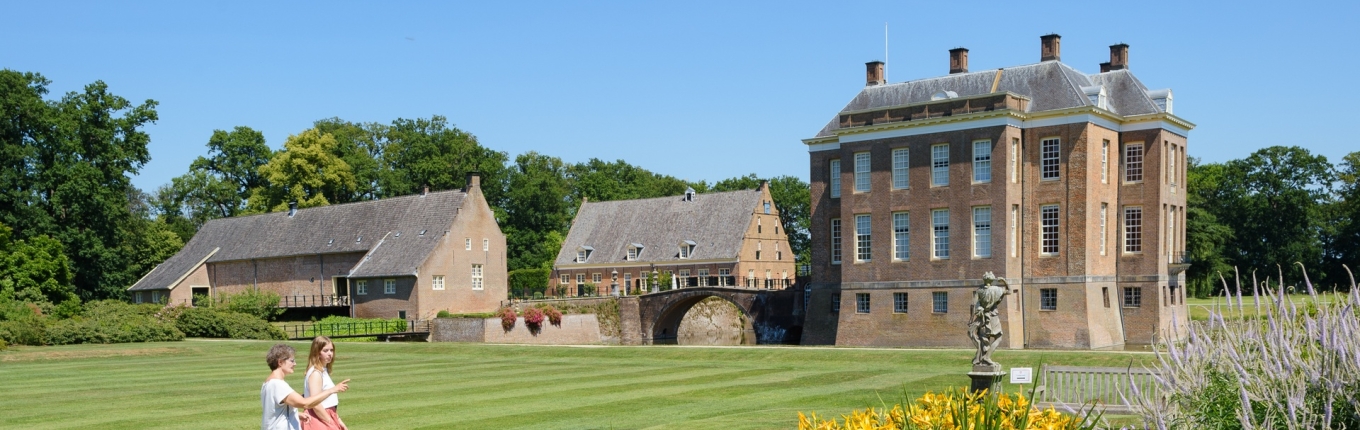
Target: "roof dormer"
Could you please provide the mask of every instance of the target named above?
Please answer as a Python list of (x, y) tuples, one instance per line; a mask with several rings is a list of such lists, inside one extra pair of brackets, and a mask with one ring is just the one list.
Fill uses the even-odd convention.
[(639, 243), (631, 243), (627, 249), (627, 254), (625, 257), (625, 261), (635, 261), (639, 259), (644, 247)]
[(688, 259), (692, 257), (694, 248), (697, 245), (695, 241), (689, 240), (685, 240), (678, 244), (679, 250), (679, 259)]
[(587, 261), (593, 253), (593, 248), (589, 246), (584, 246), (584, 245), (577, 248), (577, 254), (576, 263), (583, 263)]
[(1173, 97), (1171, 89), (1162, 89), (1160, 90), (1152, 90), (1148, 91), (1148, 95), (1161, 111), (1169, 114), (1173, 113)]

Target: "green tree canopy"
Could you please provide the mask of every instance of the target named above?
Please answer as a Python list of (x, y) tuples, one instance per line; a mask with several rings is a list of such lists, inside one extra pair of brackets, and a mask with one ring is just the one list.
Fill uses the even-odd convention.
[(383, 197), (388, 197), (418, 193), (424, 185), (434, 190), (451, 190), (465, 187), (468, 173), (480, 171), (483, 192), (489, 202), (494, 205), (501, 201), (503, 184), (507, 170), (505, 165), (508, 159), (506, 154), (483, 147), (477, 141), (476, 137), (448, 124), (444, 117), (436, 115), (429, 119), (396, 119), (386, 130), (387, 143), (381, 154), (387, 167), (379, 183)]
[(44, 235), (35, 236), (25, 240), (13, 240), (11, 228), (0, 223), (0, 292), (19, 301), (33, 303), (46, 307), (77, 298), (76, 291), (72, 281), (74, 277), (70, 261), (65, 254), (60, 243)]
[(299, 208), (327, 206), (337, 193), (350, 192), (356, 187), (355, 179), (348, 164), (334, 153), (338, 144), (334, 137), (314, 129), (308, 129), (297, 135), (289, 136), (282, 151), (277, 154), (266, 164), (259, 168), (260, 175), (268, 182), (267, 186), (254, 190), (248, 204), (252, 212), (265, 212), (286, 210), (291, 202), (296, 202)]
[(1319, 264), (1323, 253), (1325, 214), (1323, 209), (1330, 199), (1334, 173), (1326, 158), (1299, 147), (1274, 146), (1259, 150), (1244, 159), (1230, 161), (1225, 164), (1221, 187), (1209, 196), (1213, 215), (1234, 232), (1224, 251), (1228, 261), (1243, 271), (1273, 269), (1278, 265), (1289, 267), (1295, 262)]

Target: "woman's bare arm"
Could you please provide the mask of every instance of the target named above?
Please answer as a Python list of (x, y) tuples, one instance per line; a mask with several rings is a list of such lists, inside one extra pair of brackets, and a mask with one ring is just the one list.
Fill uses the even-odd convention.
[(295, 392), (290, 393), (284, 400), (283, 403), (295, 408), (304, 409), (310, 409), (314, 407), (330, 395), (346, 391), (350, 380), (347, 379), (329, 389), (324, 390), (310, 397), (305, 397)]

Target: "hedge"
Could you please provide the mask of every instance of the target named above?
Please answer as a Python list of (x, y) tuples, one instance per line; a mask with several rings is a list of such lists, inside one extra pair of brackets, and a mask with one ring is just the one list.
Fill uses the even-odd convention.
[(163, 318), (161, 305), (135, 305), (113, 300), (105, 300), (86, 304), (83, 315), (56, 321), (46, 328), (46, 343), (53, 345), (88, 343), (114, 343), (168, 341), (177, 341), (184, 339), (184, 333), (175, 327), (174, 320), (169, 318)]
[(540, 298), (546, 294), (551, 273), (551, 269), (520, 269), (508, 272), (508, 286), (511, 297), (532, 297), (536, 295)]
[(209, 308), (185, 308), (181, 312), (176, 320), (176, 325), (186, 336), (194, 337), (270, 340), (283, 340), (288, 337), (282, 330), (255, 316), (238, 312), (225, 311)]

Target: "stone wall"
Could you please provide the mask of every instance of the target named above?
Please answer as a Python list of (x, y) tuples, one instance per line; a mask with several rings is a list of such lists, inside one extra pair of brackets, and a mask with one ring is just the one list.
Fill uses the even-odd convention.
[(716, 297), (709, 297), (695, 305), (685, 314), (680, 323), (678, 331), (677, 343), (681, 345), (740, 345), (744, 343), (744, 328), (747, 323), (743, 314), (735, 305), (723, 299)]
[(561, 326), (554, 326), (546, 322), (536, 331), (530, 330), (520, 317), (514, 327), (509, 330), (503, 329), (499, 318), (438, 318), (433, 320), (430, 339), (436, 342), (474, 342), (518, 344), (571, 345), (590, 345), (603, 343), (598, 321), (594, 314), (563, 315)]

